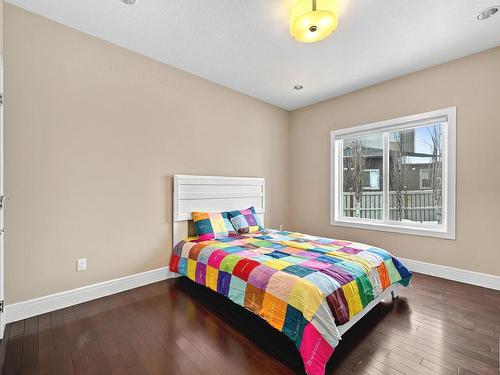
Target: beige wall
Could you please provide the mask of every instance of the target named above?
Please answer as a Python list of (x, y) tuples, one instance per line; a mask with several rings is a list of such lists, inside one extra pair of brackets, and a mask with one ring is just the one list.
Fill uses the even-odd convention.
[[(286, 222), (287, 214), (287, 154), (289, 113), (259, 101), (6, 4), (5, 9), (6, 85), (6, 190), (11, 196), (6, 213), (6, 295), (8, 304), (168, 265), (171, 237), (171, 176), (176, 173), (222, 175), (261, 176), (267, 179), (267, 202), (266, 223), (274, 227)], [(77, 257), (87, 257), (88, 271), (75, 272)]]
[[(367, 242), (383, 247), (402, 257), (492, 274), (500, 275), (500, 248), (498, 236), (500, 229), (500, 124), (499, 118), (500, 92), (500, 47), (482, 53), (406, 76), (295, 111), (291, 114), (289, 151), (291, 228), (309, 233)], [(329, 225), (329, 135), (332, 130), (443, 108), (457, 105), (457, 241), (338, 227)]]

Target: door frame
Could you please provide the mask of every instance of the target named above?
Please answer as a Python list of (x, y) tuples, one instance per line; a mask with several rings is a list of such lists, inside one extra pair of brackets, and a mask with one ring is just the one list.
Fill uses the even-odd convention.
[(3, 339), (6, 322), (5, 312), (4, 291), (4, 239), (5, 235), (4, 226), (5, 228), (4, 219), (4, 211), (6, 199), (4, 189), (4, 113), (4, 70), (3, 55), (0, 53), (0, 96), (1, 94), (0, 103), (0, 339)]

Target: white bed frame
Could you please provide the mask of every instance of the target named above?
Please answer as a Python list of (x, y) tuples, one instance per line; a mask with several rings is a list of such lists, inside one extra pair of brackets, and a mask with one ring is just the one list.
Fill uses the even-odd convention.
[(400, 284), (396, 283), (387, 288), (366, 306), (362, 311), (357, 314), (346, 323), (337, 327), (341, 336), (346, 332), (360, 320), (372, 309), (379, 303), (384, 300), (393, 300), (397, 298)]
[[(174, 175), (173, 202), (173, 246), (182, 240), (191, 235), (189, 223), (192, 219), (191, 213), (195, 211), (214, 212), (235, 210), (253, 206), (256, 211), (264, 227), (265, 199), (265, 182), (264, 178), (184, 175)], [(356, 315), (347, 323), (338, 327), (341, 336), (363, 317), (382, 300), (397, 297), (399, 284), (393, 284), (367, 305), (361, 312)]]

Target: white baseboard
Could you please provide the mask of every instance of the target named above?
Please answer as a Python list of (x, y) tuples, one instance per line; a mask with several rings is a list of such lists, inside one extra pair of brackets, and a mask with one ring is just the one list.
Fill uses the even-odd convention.
[(6, 305), (5, 312), (7, 323), (16, 321), (81, 303), (113, 294), (178, 276), (166, 267), (162, 267), (157, 269), (107, 281), (90, 285), (75, 289), (16, 303)]
[(397, 257), (408, 269), (415, 272), (438, 277), (451, 280), (474, 285), (488, 288), (496, 290), (500, 290), (500, 276), (482, 273), (456, 268), (409, 259)]

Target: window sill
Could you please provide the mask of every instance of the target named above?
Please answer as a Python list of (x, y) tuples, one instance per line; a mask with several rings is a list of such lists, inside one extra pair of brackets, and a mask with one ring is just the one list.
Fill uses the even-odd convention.
[(375, 220), (366, 220), (362, 222), (343, 218), (330, 221), (330, 225), (355, 228), (358, 229), (362, 229), (382, 231), (405, 234), (420, 236), (432, 237), (452, 240), (456, 239), (454, 230), (448, 227), (448, 230), (444, 229), (440, 226), (436, 226), (429, 224), (424, 224), (416, 226), (409, 223), (407, 224), (394, 224), (387, 222), (379, 222)]

